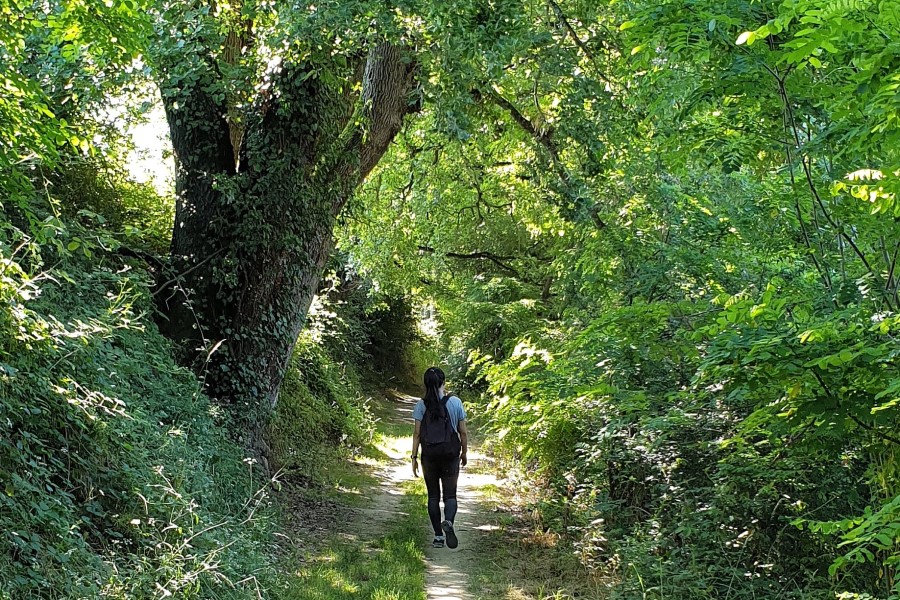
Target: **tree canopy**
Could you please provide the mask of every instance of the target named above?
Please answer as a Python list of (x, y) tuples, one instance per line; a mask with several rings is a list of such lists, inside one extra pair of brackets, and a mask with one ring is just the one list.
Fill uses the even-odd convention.
[[(412, 344), (411, 315), (429, 323), (430, 340), (471, 399), (496, 454), (526, 465), (548, 492), (541, 512), (592, 568), (615, 571), (618, 598), (898, 598), (900, 547), (898, 328), (900, 324), (900, 6), (889, 0), (652, 1), (520, 0), (187, 3), (146, 0), (35, 3), (0, 0), (0, 188), (2, 267), (4, 294), (24, 308), (37, 278), (72, 260), (110, 267), (108, 252), (142, 262), (147, 309), (215, 405), (224, 407), (243, 443), (264, 459), (291, 444), (268, 430), (284, 380), (291, 396), (318, 407), (323, 400), (357, 418), (335, 391), (337, 377), (324, 368), (321, 389), (299, 382), (291, 365), (320, 364), (322, 336), (302, 333), (310, 306), (329, 298), (341, 306), (342, 285), (396, 310), (380, 335), (348, 334), (347, 349), (396, 335), (399, 344)], [(108, 115), (139, 116), (138, 90), (159, 90), (177, 165), (175, 197), (162, 199), (127, 183), (116, 165), (126, 144)], [(57, 341), (73, 332), (36, 313), (29, 326), (45, 332), (41, 373), (55, 373)], [(0, 348), (1, 385), (14, 386), (11, 357), (29, 344), (20, 337)], [(12, 311), (0, 323), (11, 340), (25, 312)]]
[(578, 510), (585, 557), (631, 564), (624, 586), (637, 594), (644, 569), (689, 579), (672, 594), (687, 597), (721, 594), (736, 578), (746, 582), (746, 593), (784, 594), (802, 578), (804, 590), (826, 572), (843, 577), (843, 589), (896, 595), (896, 435), (894, 312), (897, 307), (897, 156), (896, 152), (897, 8), (891, 3), (815, 2), (584, 3), (555, 1), (518, 4), (518, 18), (486, 39), (474, 39), (450, 69), (457, 93), (428, 104), (359, 193), (340, 233), (340, 244), (385, 288), (411, 291), (438, 311), (441, 332), (458, 365), (490, 398), (484, 413), (501, 450), (535, 463), (559, 491), (560, 510)]

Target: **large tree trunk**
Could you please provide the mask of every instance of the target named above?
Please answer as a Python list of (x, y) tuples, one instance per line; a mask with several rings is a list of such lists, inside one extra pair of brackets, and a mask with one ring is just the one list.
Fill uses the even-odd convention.
[(359, 70), (362, 91), (355, 96), (322, 83), (309, 69), (287, 65), (272, 75), (272, 84), (245, 124), (239, 150), (233, 148), (227, 108), (210, 94), (208, 76), (179, 77), (177, 82), (160, 82), (177, 162), (177, 206), (168, 273), (157, 288), (162, 330), (184, 348), (183, 360), (202, 371), (209, 395), (232, 407), (235, 416), (252, 435), (275, 404), (291, 351), (302, 327), (325, 264), (331, 252), (334, 220), (352, 193), (385, 152), (411, 107), (412, 69), (397, 47), (384, 43), (373, 48)]

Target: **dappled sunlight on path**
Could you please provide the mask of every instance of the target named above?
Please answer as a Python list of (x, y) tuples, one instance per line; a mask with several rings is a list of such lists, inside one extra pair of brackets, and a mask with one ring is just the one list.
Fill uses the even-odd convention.
[[(425, 549), (427, 567), (426, 580), (428, 600), (469, 600), (475, 598), (468, 590), (470, 573), (478, 557), (479, 538), (487, 532), (495, 528), (486, 517), (487, 508), (483, 503), (480, 488), (499, 485), (497, 478), (489, 473), (491, 460), (479, 452), (470, 442), (469, 463), (460, 474), (457, 497), (459, 506), (455, 527), (459, 540), (459, 547), (453, 550), (446, 548), (432, 548), (430, 544), (432, 534), (426, 513), (409, 516), (422, 522), (422, 545)], [(403, 484), (413, 480), (409, 458), (411, 449), (413, 425), (412, 410), (418, 398), (394, 391), (376, 411), (384, 426), (380, 428), (393, 434), (383, 436), (380, 448), (391, 460), (378, 474), (380, 485), (369, 506), (359, 509), (371, 526), (395, 514), (401, 497)]]

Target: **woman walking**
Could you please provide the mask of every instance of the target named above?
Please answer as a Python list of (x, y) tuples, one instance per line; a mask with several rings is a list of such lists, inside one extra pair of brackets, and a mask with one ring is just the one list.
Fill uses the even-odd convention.
[[(425, 397), (419, 400), (414, 409), (415, 428), (412, 450), (412, 467), (414, 476), (418, 477), (418, 450), (422, 448), (422, 466), (428, 497), (428, 513), (434, 532), (433, 547), (457, 548), (458, 540), (454, 530), (454, 521), (457, 510), (456, 490), (460, 467), (467, 465), (467, 443), (466, 414), (461, 400), (457, 396), (445, 394), (445, 374), (438, 367), (431, 367), (424, 373)], [(441, 492), (443, 492), (444, 513), (442, 522), (440, 506)]]

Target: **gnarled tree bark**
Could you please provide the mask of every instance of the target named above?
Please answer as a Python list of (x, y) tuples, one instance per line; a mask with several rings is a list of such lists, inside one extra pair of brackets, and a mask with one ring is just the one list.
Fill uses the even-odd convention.
[[(177, 164), (177, 204), (169, 264), (156, 294), (162, 331), (182, 345), (184, 361), (202, 370), (209, 395), (230, 406), (252, 438), (275, 404), (292, 348), (302, 327), (332, 245), (334, 220), (358, 185), (378, 162), (401, 127), (404, 116), (417, 107), (412, 98), (415, 71), (400, 48), (386, 42), (374, 46), (359, 69), (348, 68), (348, 79), (354, 71), (362, 79), (355, 95), (333, 85), (321, 81), (309, 65), (287, 65), (269, 74), (269, 84), (244, 122), (241, 137), (233, 136), (228, 123), (229, 108), (210, 91), (216, 69), (208, 69), (198, 77), (165, 78), (160, 81)], [(231, 144), (240, 138), (239, 149)]]

